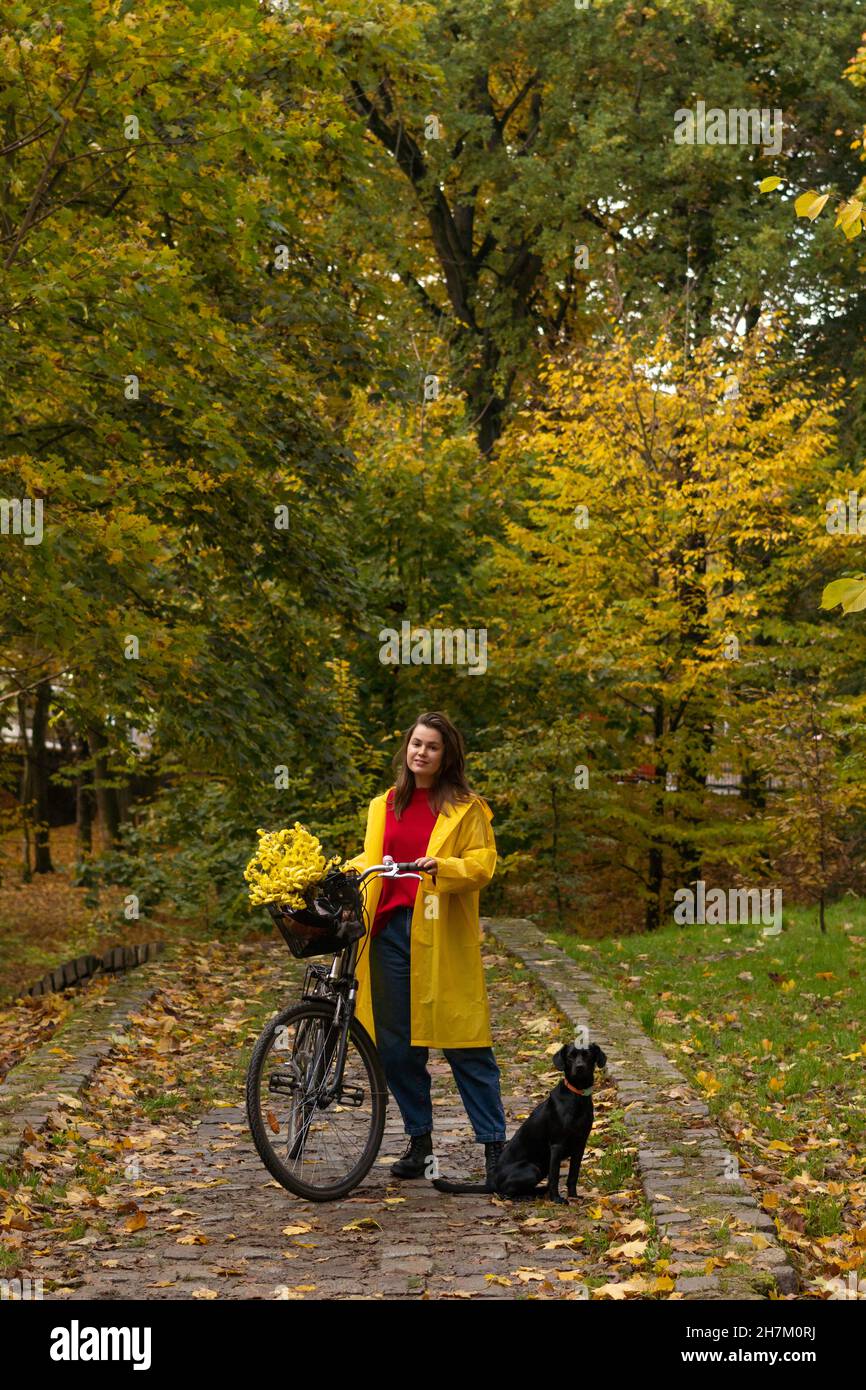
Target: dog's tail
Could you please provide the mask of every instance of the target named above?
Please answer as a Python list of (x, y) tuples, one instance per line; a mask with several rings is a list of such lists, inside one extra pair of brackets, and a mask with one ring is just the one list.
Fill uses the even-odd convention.
[(474, 1194), (479, 1195), (486, 1194), (491, 1195), (493, 1190), (484, 1183), (480, 1184), (456, 1183), (440, 1178), (432, 1179), (432, 1184), (438, 1191), (454, 1194)]

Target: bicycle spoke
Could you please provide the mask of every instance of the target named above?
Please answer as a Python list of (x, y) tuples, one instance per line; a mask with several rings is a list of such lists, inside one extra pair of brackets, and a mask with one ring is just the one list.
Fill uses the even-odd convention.
[[(260, 1103), (271, 1133), (276, 1124), (280, 1125), (276, 1151), (284, 1167), (307, 1186), (324, 1189), (341, 1183), (361, 1161), (368, 1146), (374, 1118), (373, 1092), (366, 1067), (351, 1038), (348, 1043), (341, 1082), (342, 1094), (362, 1093), (361, 1105), (334, 1100), (320, 1105), (327, 1091), (335, 1085), (341, 1029), (333, 1020), (321, 1018), (302, 1018), (288, 1041), (288, 1055), (276, 1069), (266, 1060), (260, 1075)], [(281, 1073), (288, 1079), (288, 1089), (270, 1089), (270, 1078)]]

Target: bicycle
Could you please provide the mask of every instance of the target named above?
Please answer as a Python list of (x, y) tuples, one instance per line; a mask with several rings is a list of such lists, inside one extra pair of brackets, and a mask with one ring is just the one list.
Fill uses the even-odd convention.
[(246, 1079), (246, 1116), (256, 1148), (268, 1172), (287, 1190), (306, 1200), (323, 1201), (343, 1198), (364, 1179), (377, 1157), (383, 1136), (388, 1092), (383, 1069), (372, 1038), (354, 1014), (358, 984), (355, 971), (362, 940), (368, 941), (365, 892), (373, 878), (422, 877), (415, 864), (396, 863), (385, 855), (383, 863), (364, 870), (332, 871), (304, 897), (308, 906), (298, 910), (271, 903), (267, 908), (295, 958), (332, 954), (332, 965), (312, 964), (307, 967), (301, 1001), (284, 1009), (268, 1023), (254, 1046)]

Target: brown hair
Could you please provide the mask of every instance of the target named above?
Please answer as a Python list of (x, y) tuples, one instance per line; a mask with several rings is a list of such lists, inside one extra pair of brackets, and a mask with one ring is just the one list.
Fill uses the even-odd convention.
[(434, 783), (428, 790), (429, 805), (437, 814), (460, 802), (470, 800), (475, 794), (467, 783), (465, 771), (465, 748), (462, 736), (454, 724), (442, 713), (432, 712), (419, 715), (405, 732), (401, 746), (394, 758), (395, 784), (393, 799), (394, 813), (398, 821), (409, 804), (415, 789), (415, 775), (408, 767), (407, 754), (409, 742), (417, 726), (421, 725), (435, 729), (443, 740), (442, 761)]

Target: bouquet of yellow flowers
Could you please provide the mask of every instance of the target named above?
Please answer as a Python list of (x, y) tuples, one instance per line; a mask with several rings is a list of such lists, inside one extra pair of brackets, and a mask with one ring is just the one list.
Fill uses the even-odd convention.
[(296, 821), (293, 828), (270, 832), (261, 829), (257, 831), (259, 842), (256, 850), (243, 874), (250, 886), (250, 901), (255, 906), (277, 903), (293, 909), (303, 909), (306, 905), (304, 891), (319, 883), (333, 866), (339, 863), (339, 855), (326, 861), (318, 838)]

